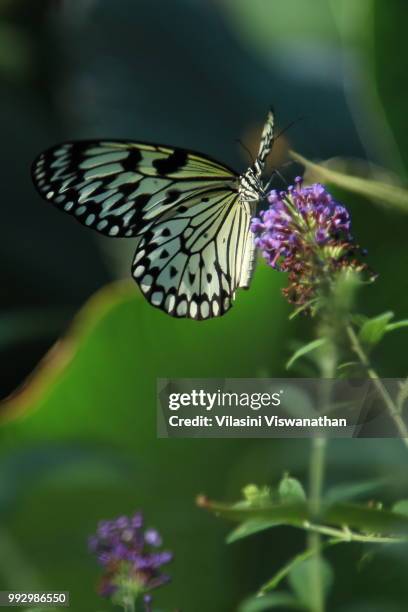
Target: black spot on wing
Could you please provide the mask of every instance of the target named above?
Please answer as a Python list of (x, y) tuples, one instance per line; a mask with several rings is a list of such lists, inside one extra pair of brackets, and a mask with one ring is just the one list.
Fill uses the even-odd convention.
[(129, 152), (128, 157), (121, 161), (124, 171), (130, 171), (135, 172), (138, 168), (139, 163), (142, 159), (142, 154), (140, 150), (136, 148), (132, 148)]
[(163, 203), (164, 204), (169, 204), (174, 202), (178, 199), (182, 192), (180, 190), (176, 189), (169, 189), (166, 193), (166, 197)]
[(187, 161), (187, 152), (179, 149), (174, 151), (168, 157), (164, 159), (158, 159), (154, 161), (152, 165), (156, 170), (159, 175), (167, 175), (175, 172), (180, 169), (184, 167)]
[(148, 203), (151, 198), (151, 194), (146, 193), (142, 193), (134, 198), (134, 204), (135, 204), (137, 208), (142, 208)]

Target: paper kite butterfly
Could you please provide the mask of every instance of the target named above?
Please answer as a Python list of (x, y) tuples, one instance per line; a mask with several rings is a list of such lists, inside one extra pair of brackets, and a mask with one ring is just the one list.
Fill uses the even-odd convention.
[(252, 165), (241, 175), (207, 156), (179, 148), (128, 141), (96, 140), (69, 142), (49, 148), (35, 160), (32, 167), (33, 182), (42, 197), (86, 226), (110, 237), (139, 238), (132, 267), (132, 274), (148, 302), (173, 316), (202, 320), (223, 315), (231, 306), (237, 288), (249, 288), (255, 264), (255, 248), (250, 223), (258, 201), (264, 196), (265, 188), (261, 175), (274, 138), (274, 114), (269, 112), (262, 134), (258, 154)]

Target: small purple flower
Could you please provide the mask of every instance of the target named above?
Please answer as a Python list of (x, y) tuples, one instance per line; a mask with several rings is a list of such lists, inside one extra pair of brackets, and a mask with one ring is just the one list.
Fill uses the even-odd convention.
[(122, 516), (112, 521), (102, 521), (98, 524), (97, 533), (89, 538), (88, 545), (89, 550), (95, 555), (98, 561), (104, 568), (104, 572), (99, 589), (99, 593), (106, 598), (117, 594), (120, 588), (120, 582), (124, 580), (134, 585), (134, 592), (144, 593), (146, 597), (149, 591), (169, 581), (169, 576), (160, 572), (160, 568), (171, 561), (173, 556), (169, 551), (158, 550), (162, 544), (162, 539), (157, 530), (151, 528), (143, 530), (143, 515), (139, 512), (131, 517)]
[(294, 185), (288, 187), (286, 191), (272, 190), (267, 197), (269, 208), (260, 212), (258, 217), (251, 219), (251, 229), (255, 236), (255, 243), (270, 266), (277, 270), (289, 273), (289, 287), (283, 290), (284, 294), (290, 302), (299, 305), (307, 305), (316, 295), (321, 287), (329, 278), (333, 278), (336, 271), (347, 268), (359, 271), (367, 270), (367, 266), (356, 260), (355, 255), (361, 252), (353, 240), (351, 233), (351, 220), (348, 210), (333, 198), (323, 185), (317, 183), (304, 187), (302, 177), (297, 177)]
[(136, 514), (131, 517), (131, 526), (134, 528), (138, 529), (142, 527), (143, 523), (143, 516), (141, 512), (137, 512)]
[(121, 516), (114, 521), (114, 525), (119, 529), (125, 529), (130, 526), (131, 521), (128, 517), (124, 516)]
[(146, 529), (144, 536), (147, 543), (154, 547), (158, 547), (162, 545), (162, 540), (160, 534), (154, 529), (148, 529), (147, 531)]

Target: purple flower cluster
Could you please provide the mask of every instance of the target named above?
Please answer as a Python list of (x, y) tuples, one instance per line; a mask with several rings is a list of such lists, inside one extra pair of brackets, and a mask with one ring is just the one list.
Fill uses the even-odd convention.
[(302, 178), (296, 177), (294, 186), (290, 186), (286, 191), (271, 191), (268, 195), (269, 209), (260, 212), (259, 217), (252, 219), (251, 229), (256, 236), (255, 243), (270, 266), (281, 271), (289, 272), (290, 286), (283, 291), (289, 301), (298, 305), (306, 304), (314, 298), (319, 287), (325, 281), (337, 270), (347, 267), (359, 271), (367, 267), (355, 260), (354, 256), (358, 250), (351, 235), (351, 222), (349, 213), (343, 205), (335, 201), (323, 186), (317, 183), (309, 186), (302, 186)]
[[(130, 517), (123, 516), (110, 521), (101, 521), (98, 526), (96, 534), (89, 538), (89, 550), (96, 555), (98, 562), (103, 566), (105, 571), (100, 585), (99, 592), (102, 596), (110, 597), (120, 588), (119, 581), (124, 578), (134, 584), (136, 590), (144, 593), (164, 584), (170, 580), (169, 576), (160, 572), (161, 566), (168, 563), (172, 560), (172, 553), (158, 549), (162, 546), (161, 535), (154, 529), (143, 529), (143, 515), (139, 512)], [(150, 601), (150, 595), (146, 595), (146, 603)]]

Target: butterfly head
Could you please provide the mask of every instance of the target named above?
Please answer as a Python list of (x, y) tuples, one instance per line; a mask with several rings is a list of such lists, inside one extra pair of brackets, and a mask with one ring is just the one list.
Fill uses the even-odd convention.
[(240, 176), (239, 185), (239, 194), (242, 201), (249, 202), (257, 202), (264, 197), (264, 187), (261, 178), (258, 173), (255, 165), (247, 169), (245, 173)]
[(265, 165), (265, 161), (272, 148), (274, 136), (274, 115), (272, 109), (268, 114), (261, 136), (258, 154), (253, 164), (244, 174), (240, 176), (239, 192), (241, 199), (247, 202), (257, 202), (265, 196), (266, 188), (261, 179), (263, 170)]

